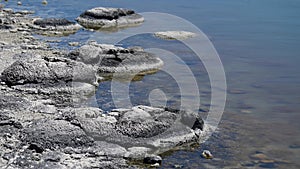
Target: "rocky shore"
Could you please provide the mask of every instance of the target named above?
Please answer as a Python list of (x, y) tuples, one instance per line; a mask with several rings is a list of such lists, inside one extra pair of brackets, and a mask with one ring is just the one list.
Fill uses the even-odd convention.
[[(107, 113), (96, 107), (88, 107), (80, 103), (93, 94), (102, 77), (101, 74), (110, 73), (132, 73), (154, 71), (162, 67), (164, 63), (156, 56), (146, 52), (139, 47), (127, 48), (117, 47), (112, 45), (98, 44), (94, 42), (84, 45), (73, 51), (66, 51), (50, 48), (48, 44), (35, 38), (33, 34), (50, 31), (59, 32), (69, 30), (77, 30), (78, 24), (62, 19), (39, 19), (32, 16), (28, 17), (32, 12), (26, 11), (15, 12), (9, 9), (2, 9), (0, 13), (1, 17), (0, 22), (0, 130), (0, 168), (139, 168), (140, 166), (129, 165), (128, 161), (133, 160), (140, 161), (146, 165), (159, 165), (162, 160), (160, 154), (173, 149), (199, 141), (205, 134), (206, 125), (197, 113), (167, 108), (156, 108), (141, 105), (127, 109), (115, 109)], [(128, 10), (118, 11), (119, 13), (108, 13), (106, 19), (120, 19), (127, 15), (131, 18), (134, 12)], [(81, 16), (94, 14), (92, 10)]]

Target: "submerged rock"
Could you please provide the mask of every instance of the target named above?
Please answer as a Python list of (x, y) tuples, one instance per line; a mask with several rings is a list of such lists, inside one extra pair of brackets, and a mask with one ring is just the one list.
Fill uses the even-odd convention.
[(34, 23), (30, 25), (30, 27), (39, 31), (38, 33), (45, 35), (67, 35), (75, 33), (80, 29), (81, 29), (81, 26), (79, 24), (75, 23), (63, 18), (47, 18), (45, 19), (36, 19), (32, 22)]
[(154, 33), (155, 36), (161, 38), (161, 39), (172, 40), (183, 40), (195, 37), (196, 35), (195, 33), (184, 31), (168, 31), (164, 32), (158, 32)]
[(144, 51), (140, 48), (134, 47), (136, 48), (126, 48), (118, 47), (113, 45), (90, 43), (79, 48), (71, 52), (67, 55), (72, 59), (84, 62), (84, 63), (96, 65), (98, 73), (104, 76), (107, 74), (117, 73), (124, 74), (141, 74), (149, 72), (156, 71), (163, 66), (163, 61), (153, 54)]
[(87, 28), (98, 29), (103, 29), (117, 27), (124, 27), (133, 26), (141, 23), (145, 20), (144, 19), (141, 15), (137, 14), (132, 10), (120, 8), (108, 8), (99, 7), (91, 9), (90, 9), (81, 14), (77, 19), (78, 23)]
[(15, 62), (9, 67), (2, 72), (1, 77), (2, 82), (4, 82), (8, 85), (12, 86), (13, 85), (21, 85), (30, 83), (37, 84), (48, 84), (61, 82), (76, 81), (80, 81), (93, 84), (96, 81), (95, 72), (92, 66), (86, 65), (80, 62), (76, 62), (71, 60), (60, 58), (28, 58), (30, 59), (19, 60)]

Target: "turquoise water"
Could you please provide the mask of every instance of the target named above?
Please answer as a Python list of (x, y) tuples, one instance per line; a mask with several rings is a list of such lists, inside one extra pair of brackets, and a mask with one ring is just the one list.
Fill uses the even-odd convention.
[[(1, 2), (10, 7), (35, 10), (37, 16), (48, 17), (64, 17), (73, 21), (84, 10), (98, 6), (131, 8), (139, 12), (164, 12), (179, 16), (191, 22), (202, 30), (210, 38), (221, 58), (226, 74), (228, 89), (226, 108), (219, 129), (208, 141), (191, 151), (178, 151), (166, 156), (162, 167), (169, 168), (176, 164), (181, 165), (185, 168), (221, 168), (225, 167), (234, 168), (254, 167), (267, 168), (300, 168), (300, 137), (299, 133), (300, 125), (300, 65), (300, 1), (296, 0), (228, 0), (224, 1), (218, 0), (167, 0), (161, 1), (145, 0), (139, 1), (133, 0), (123, 1), (119, 0), (85, 1), (49, 0), (47, 6), (43, 6), (40, 1), (34, 0), (23, 2), (23, 6), (16, 6), (17, 1)], [(145, 47), (157, 44), (177, 53), (193, 71), (199, 85), (201, 97), (201, 105), (205, 108), (209, 107), (210, 91), (207, 74), (201, 62), (196, 61), (193, 53), (176, 42), (158, 40), (148, 35), (143, 35), (127, 40), (123, 45), (128, 46), (141, 44)], [(156, 74), (145, 76), (142, 80), (130, 83), (131, 97), (133, 104), (150, 104), (148, 98), (150, 91), (157, 88), (164, 90), (170, 101), (166, 104), (177, 106), (181, 96), (174, 79), (161, 70)], [(114, 107), (110, 98), (110, 82), (103, 82), (100, 86), (96, 96), (98, 102), (101, 108), (109, 110)], [(67, 42), (72, 41), (84, 42), (89, 39), (91, 32), (81, 30), (76, 34), (63, 39), (57, 46), (67, 48)], [(276, 162), (267, 166), (257, 162), (249, 156), (256, 152), (263, 152)], [(216, 158), (212, 160), (206, 160), (199, 157), (203, 149), (210, 149)], [(193, 94), (184, 97), (193, 98)], [(103, 34), (107, 36), (115, 36), (112, 34)]]

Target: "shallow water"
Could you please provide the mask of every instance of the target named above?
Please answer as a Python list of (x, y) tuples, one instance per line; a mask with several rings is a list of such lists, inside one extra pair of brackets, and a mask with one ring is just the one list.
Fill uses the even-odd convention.
[[(35, 10), (37, 15), (43, 17), (64, 17), (73, 21), (84, 10), (98, 6), (131, 8), (139, 12), (164, 12), (179, 16), (191, 22), (202, 30), (211, 40), (218, 52), (224, 66), (227, 80), (228, 90), (226, 108), (218, 131), (208, 141), (191, 151), (178, 151), (166, 156), (162, 167), (171, 168), (176, 164), (185, 168), (219, 168), (223, 167), (234, 168), (256, 167), (265, 168), (300, 168), (300, 137), (299, 133), (300, 125), (298, 121), (300, 117), (300, 69), (298, 65), (300, 61), (300, 1), (294, 0), (230, 0), (224, 1), (214, 0), (210, 1), (200, 0), (176, 0), (152, 1), (148, 0), (136, 1), (106, 0), (102, 1), (58, 0), (49, 1), (45, 7), (39, 0), (24, 1), (22, 6), (17, 6), (15, 1), (3, 2), (9, 7), (24, 9)], [(130, 96), (132, 104), (165, 104), (178, 106), (181, 96), (193, 100), (197, 92), (193, 92), (189, 95), (180, 95), (179, 89), (175, 79), (162, 70), (154, 74), (145, 76), (142, 80), (130, 83)], [(139, 45), (150, 47), (157, 45), (175, 53), (188, 65), (193, 72), (200, 90), (201, 104), (205, 110), (210, 106), (210, 86), (207, 73), (201, 62), (197, 61), (197, 57), (181, 44), (177, 42), (160, 40), (148, 35), (134, 36), (122, 42), (124, 46)], [(114, 107), (110, 94), (111, 82), (103, 82), (99, 87), (96, 96), (97, 105), (104, 109), (109, 110)], [(81, 29), (77, 34), (62, 38), (60, 43), (53, 43), (53, 47), (70, 48), (67, 42), (78, 41), (83, 43), (90, 39), (92, 33)], [(263, 152), (271, 159), (276, 161), (271, 164), (263, 164), (250, 157), (254, 152)], [(214, 161), (200, 158), (202, 149), (209, 149), (215, 157)], [(116, 33), (100, 33), (103, 37), (101, 42), (105, 42)], [(162, 100), (148, 99), (151, 94), (161, 96)], [(165, 97), (158, 91), (152, 93), (153, 89), (160, 89), (165, 92)], [(184, 64), (175, 62), (174, 67)], [(164, 103), (164, 97), (168, 98), (168, 102)], [(113, 100), (121, 104), (123, 100)]]

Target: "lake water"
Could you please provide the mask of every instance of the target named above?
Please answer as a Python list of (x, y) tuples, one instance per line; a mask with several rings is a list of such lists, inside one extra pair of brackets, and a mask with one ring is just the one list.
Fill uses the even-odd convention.
[[(97, 6), (130, 8), (138, 12), (164, 12), (184, 18), (200, 28), (210, 39), (218, 52), (226, 73), (228, 89), (226, 107), (218, 131), (206, 142), (188, 151), (176, 151), (166, 155), (161, 168), (171, 168), (175, 165), (187, 168), (300, 168), (300, 86), (300, 1), (296, 0), (228, 0), (224, 1), (218, 0), (167, 0), (161, 1), (145, 0), (139, 1), (131, 0), (125, 1), (119, 0), (85, 1), (49, 0), (48, 5), (43, 7), (41, 1), (34, 0), (30, 1), (24, 1), (22, 6), (17, 6), (15, 1), (1, 2), (12, 8), (35, 10), (37, 15), (43, 17), (63, 17), (73, 20), (85, 10)], [(210, 99), (210, 88), (209, 79), (202, 63), (196, 60), (195, 56), (179, 42), (160, 40), (146, 34), (122, 41), (123, 46), (139, 45), (146, 47), (151, 47), (156, 44), (174, 52), (188, 65), (193, 72), (200, 90), (202, 107), (204, 110), (208, 108)], [(181, 96), (175, 79), (165, 72), (160, 71), (155, 74), (148, 75), (141, 79), (130, 83), (130, 98), (133, 104), (151, 104), (148, 98), (154, 89), (161, 89), (169, 99), (166, 104), (176, 106), (181, 97), (195, 99), (193, 94)], [(111, 97), (111, 82), (103, 82), (96, 93), (97, 105), (106, 110), (114, 108)], [(82, 29), (76, 34), (62, 39), (62, 41), (55, 46), (69, 49), (67, 43), (71, 41), (85, 42), (90, 38), (91, 32)], [(215, 158), (211, 160), (201, 159), (200, 154), (205, 149), (209, 149), (213, 154)], [(256, 153), (263, 153), (268, 156), (269, 161), (265, 160), (259, 161), (251, 156)], [(115, 33), (103, 33), (103, 37), (115, 36)], [(123, 100), (117, 100), (120, 104)], [(155, 100), (160, 104), (160, 100)]]

